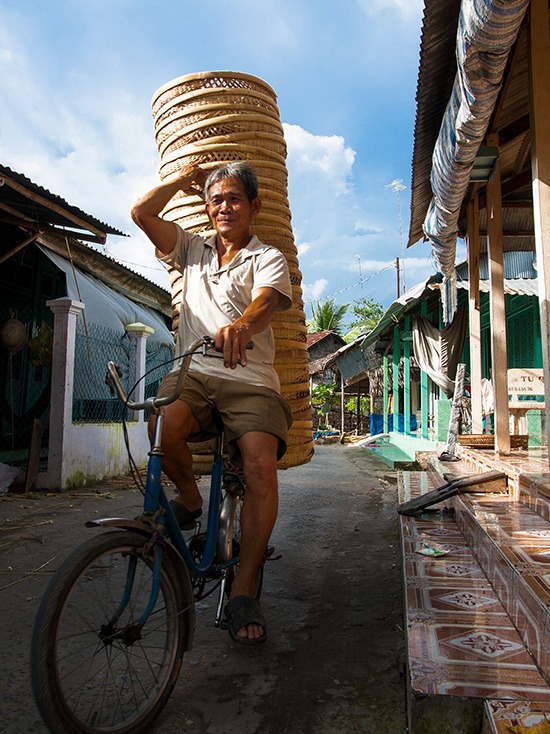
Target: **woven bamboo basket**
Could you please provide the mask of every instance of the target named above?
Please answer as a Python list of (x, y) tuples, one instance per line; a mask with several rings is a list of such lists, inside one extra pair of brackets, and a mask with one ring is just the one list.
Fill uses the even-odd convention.
[[(253, 230), (260, 240), (278, 248), (284, 255), (288, 264), (292, 286), (293, 304), (290, 310), (276, 314), (272, 324), (276, 347), (275, 366), (281, 382), (281, 391), (291, 407), (294, 422), (289, 434), (287, 453), (279, 463), (280, 469), (307, 463), (313, 454), (312, 421), (305, 319), (298, 258), (292, 230), (287, 188), (286, 145), (274, 90), (262, 80), (250, 75), (234, 72), (204, 72), (180, 77), (163, 85), (153, 96), (152, 107), (156, 142), (160, 157), (159, 172), (162, 180), (169, 177), (185, 163), (196, 162), (208, 171), (225, 162), (247, 160), (253, 164), (258, 176), (262, 209), (254, 223)], [(190, 192), (180, 192), (166, 207), (162, 215), (189, 230), (209, 237), (213, 232), (200, 197)], [(200, 473), (207, 471), (212, 460), (213, 442), (191, 445), (196, 471)], [(177, 271), (169, 270), (172, 298), (173, 327), (176, 332), (179, 320), (179, 305), (182, 299), (182, 277)]]

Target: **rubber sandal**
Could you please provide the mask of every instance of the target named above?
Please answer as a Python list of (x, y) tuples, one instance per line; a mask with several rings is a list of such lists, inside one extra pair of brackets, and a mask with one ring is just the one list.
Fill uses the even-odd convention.
[[(267, 628), (266, 621), (255, 598), (246, 596), (236, 596), (228, 602), (225, 608), (226, 622), (230, 637), (235, 643), (246, 645), (258, 645), (264, 643), (267, 638)], [(240, 637), (237, 632), (249, 624), (256, 624), (262, 627), (264, 632), (260, 637), (256, 638)]]
[(180, 528), (184, 530), (189, 530), (194, 528), (196, 520), (202, 515), (202, 510), (200, 507), (198, 510), (192, 511), (187, 510), (184, 505), (176, 500), (170, 500), (170, 506), (175, 516)]

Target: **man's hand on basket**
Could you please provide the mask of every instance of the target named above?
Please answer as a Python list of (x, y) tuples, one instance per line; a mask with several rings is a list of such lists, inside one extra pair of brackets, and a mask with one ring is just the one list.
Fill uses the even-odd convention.
[(182, 186), (183, 190), (195, 189), (197, 187), (202, 190), (207, 178), (207, 172), (197, 164), (193, 163), (184, 163), (181, 167), (178, 174), (183, 184)]

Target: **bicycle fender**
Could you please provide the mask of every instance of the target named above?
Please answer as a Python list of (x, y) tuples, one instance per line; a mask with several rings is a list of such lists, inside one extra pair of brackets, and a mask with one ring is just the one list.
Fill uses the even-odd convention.
[(137, 519), (121, 518), (102, 518), (100, 519), (86, 521), (85, 526), (89, 528), (92, 527), (115, 527), (117, 528), (136, 531), (146, 535), (151, 535), (151, 526)]
[[(187, 616), (187, 625), (188, 633), (187, 637), (186, 652), (192, 649), (196, 626), (195, 601), (189, 573), (187, 566), (178, 552), (168, 539), (163, 549), (169, 556), (171, 561), (176, 569), (181, 584), (182, 584), (185, 596), (185, 613)], [(151, 526), (138, 520), (134, 520), (126, 518), (101, 518), (103, 519), (90, 520), (85, 523), (85, 527), (110, 527), (139, 532), (145, 537), (152, 537)]]

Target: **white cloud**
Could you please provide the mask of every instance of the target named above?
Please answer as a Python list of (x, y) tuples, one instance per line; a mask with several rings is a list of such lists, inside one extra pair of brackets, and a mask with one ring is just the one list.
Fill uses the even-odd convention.
[(330, 187), (328, 192), (338, 195), (348, 192), (348, 181), (351, 174), (356, 154), (351, 148), (346, 146), (344, 137), (335, 135), (331, 136), (315, 135), (305, 130), (301, 126), (283, 123), (285, 139), (288, 147), (287, 164), (295, 176), (316, 176), (322, 181), (325, 187)]
[(324, 293), (328, 284), (328, 280), (321, 278), (310, 284), (302, 283), (303, 297), (304, 303), (309, 303), (310, 301), (314, 301), (320, 298)]
[[(400, 144), (394, 123), (405, 118), (386, 105), (380, 89), (380, 76), (386, 74), (391, 105), (401, 105), (403, 68), (394, 66), (396, 59), (414, 74), (414, 64), (404, 51), (406, 37), (412, 39), (416, 55), (420, 0), (360, 0), (336, 10), (330, 4), (236, 0), (231, 16), (219, 30), (208, 25), (211, 11), (204, 2), (193, 7), (190, 17), (198, 31), (183, 49), (179, 32), (184, 12), (177, 3), (169, 8), (160, 33), (153, 7), (146, 3), (136, 16), (123, 4), (115, 11), (85, 4), (61, 4), (53, 15), (45, 8), (30, 10), (27, 2), (0, 13), (0, 161), (97, 218), (132, 235), (131, 239), (108, 237), (108, 251), (145, 276), (167, 286), (166, 274), (155, 259), (149, 242), (130, 220), (129, 210), (134, 200), (157, 183), (157, 156), (148, 104), (152, 92), (166, 80), (201, 69), (234, 68), (263, 77), (276, 91), (288, 123), (284, 123), (292, 221), (307, 298), (329, 297), (350, 300), (360, 296), (356, 253), (360, 253), (363, 276), (373, 296), (382, 302), (393, 296), (395, 275), (390, 265), (380, 276), (367, 263), (389, 263), (400, 252), (394, 201), (383, 185), (404, 173), (396, 152)], [(234, 44), (234, 31), (262, 26), (262, 33), (252, 32), (249, 44)], [(74, 39), (73, 23), (80, 28), (79, 42), (59, 44), (59, 38)], [(391, 49), (388, 43), (388, 28), (397, 28)], [(311, 43), (311, 39), (325, 38), (325, 44)], [(354, 33), (362, 42), (349, 43)]]

